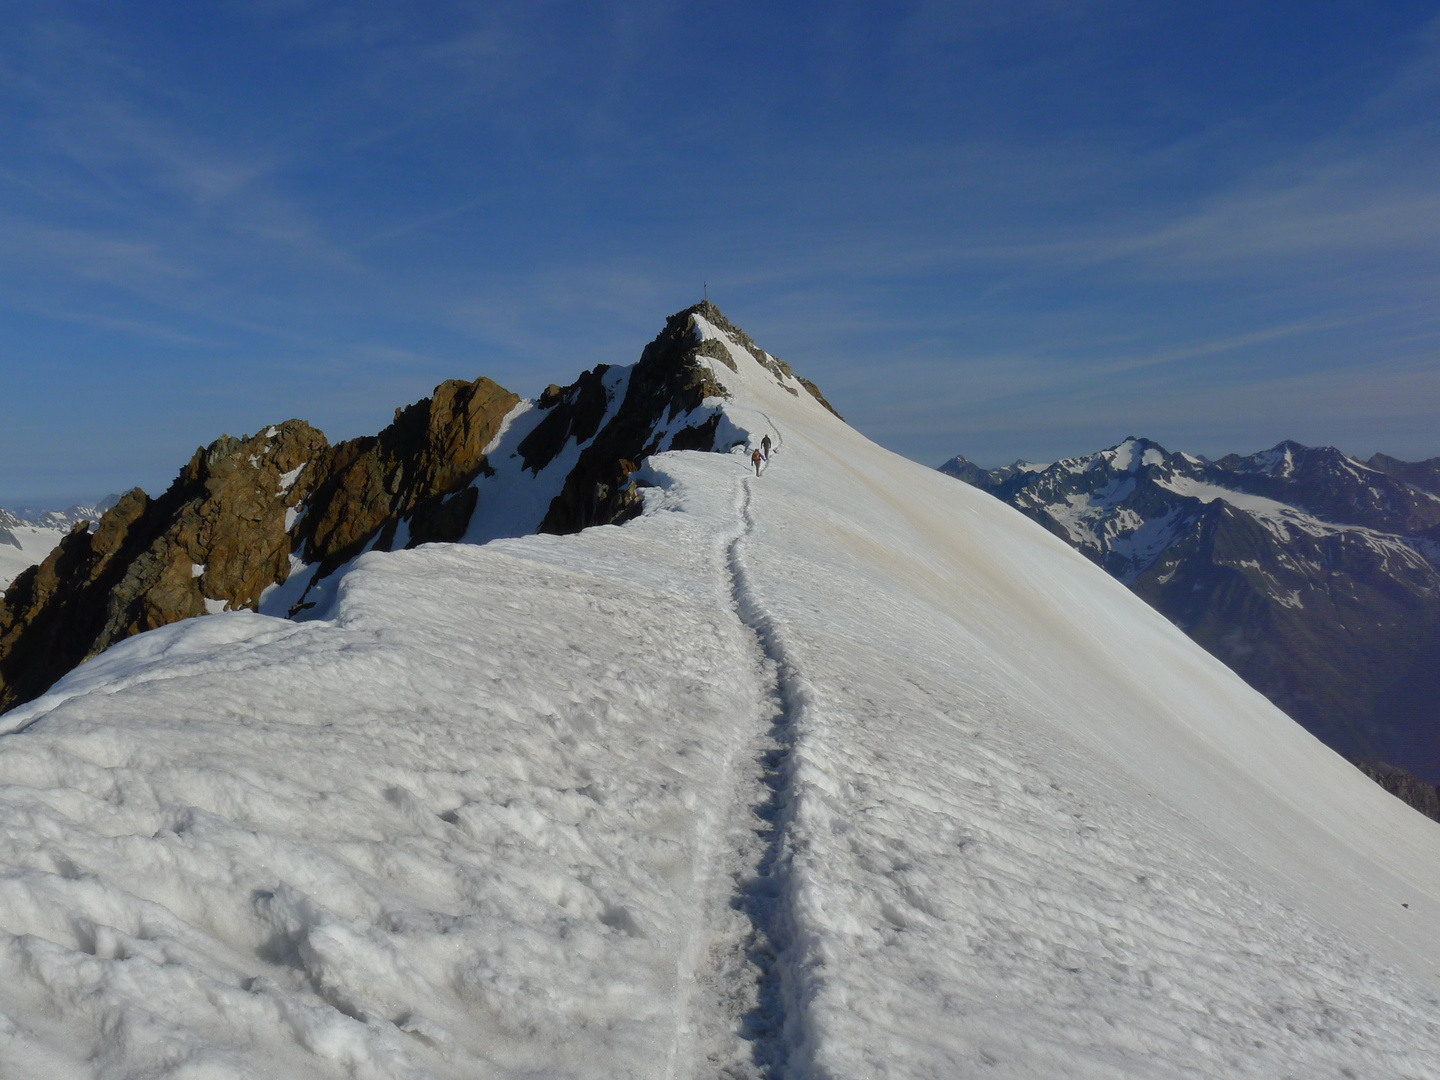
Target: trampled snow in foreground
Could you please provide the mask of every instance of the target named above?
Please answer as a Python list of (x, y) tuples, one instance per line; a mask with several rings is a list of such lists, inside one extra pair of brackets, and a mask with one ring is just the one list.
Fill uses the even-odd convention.
[(650, 1077), (772, 1074), (797, 1077), (1433, 1077), (1440, 1054), (1440, 830), (1344, 763), (1082, 556), (988, 495), (875, 447), (738, 351), (729, 419), (779, 448), (758, 480), (740, 454), (671, 453), (652, 459), (646, 515), (619, 528), (362, 556), (328, 608), (302, 624), (240, 612), (185, 622), (129, 640), (77, 670), (45, 697), (1, 718), (0, 1075), (7, 1077)]

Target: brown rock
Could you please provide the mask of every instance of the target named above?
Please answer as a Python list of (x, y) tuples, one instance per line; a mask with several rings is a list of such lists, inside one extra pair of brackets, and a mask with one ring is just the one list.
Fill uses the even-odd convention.
[(328, 475), (318, 485), (297, 539), (304, 543), (305, 561), (321, 563), (321, 577), (355, 556), (375, 537), (388, 550), (399, 522), (413, 517), (410, 544), (459, 537), (467, 525), (476, 500), (455, 500), (442, 511), (440, 499), (467, 487), (487, 466), (483, 452), (520, 398), (485, 377), (470, 383), (453, 379), (437, 387), (433, 397), (397, 411), (395, 421), (378, 435), (337, 444), (330, 457)]
[[(247, 439), (224, 436), (196, 452), (164, 495), (152, 500), (136, 488), (103, 515), (94, 533), (79, 525), (42, 564), (18, 576), (0, 603), (0, 711), (35, 697), (73, 667), (127, 636), (206, 613), (208, 600), (231, 610), (256, 607), (266, 587), (287, 580), (291, 550), (308, 547), (311, 560), (338, 566), (386, 527), (392, 537), (397, 521), (420, 509), (411, 542), (462, 536), (475, 504), (474, 496), (444, 499), (467, 485), (485, 466), (483, 451), (519, 398), (487, 379), (444, 382), (432, 398), (398, 411), (396, 421), (377, 437), (354, 440), (332, 448), (321, 432), (295, 419)], [(287, 511), (296, 511), (298, 522), (287, 531)]]

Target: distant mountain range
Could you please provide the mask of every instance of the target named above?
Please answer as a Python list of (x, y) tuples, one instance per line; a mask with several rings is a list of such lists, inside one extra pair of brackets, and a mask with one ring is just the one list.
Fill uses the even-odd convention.
[(1363, 462), (1330, 447), (1310, 447), (1287, 441), (1260, 453), (1211, 461), (1132, 437), (1110, 449), (1045, 465), (1023, 462), (987, 471), (957, 455), (940, 470), (991, 493), (1041, 524), (1110, 572), (1325, 742), (1346, 755), (1396, 765), (1433, 784), (1440, 783), (1440, 458), (1410, 463), (1379, 454)]
[(77, 504), (64, 509), (59, 509), (13, 506), (0, 509), (0, 529), (18, 526), (51, 529), (68, 530), (81, 519), (96, 523), (102, 514), (119, 501), (120, 495), (113, 494), (93, 503)]

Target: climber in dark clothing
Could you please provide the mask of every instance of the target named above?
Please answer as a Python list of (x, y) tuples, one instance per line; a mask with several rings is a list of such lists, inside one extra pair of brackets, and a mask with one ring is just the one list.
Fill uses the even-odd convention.
[(762, 438), (761, 447), (764, 459), (768, 462), (768, 458), (771, 450), (771, 440), (768, 434)]
[(762, 453), (757, 449), (752, 452), (752, 463), (754, 466), (757, 478), (760, 474), (760, 469), (762, 461)]

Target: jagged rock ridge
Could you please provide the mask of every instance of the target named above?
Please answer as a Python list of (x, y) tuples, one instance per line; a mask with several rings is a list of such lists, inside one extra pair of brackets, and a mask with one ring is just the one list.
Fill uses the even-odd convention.
[(1406, 464), (1378, 455), (1367, 465), (1337, 451), (1284, 442), (1265, 452), (1213, 461), (1169, 451), (1149, 440), (1130, 438), (1110, 450), (1045, 465), (1022, 463), (987, 471), (957, 457), (940, 469), (998, 496), (1070, 543), (1124, 582), (1293, 717), (1341, 753), (1391, 762), (1433, 783), (1440, 779), (1440, 489), (1435, 462)]
[[(729, 449), (717, 402), (725, 393), (708, 366), (711, 360), (733, 366), (729, 348), (749, 351), (792, 395), (802, 386), (828, 407), (819, 391), (755, 344), (707, 301), (673, 315), (633, 366), (598, 365), (567, 387), (550, 386), (533, 403), (487, 379), (446, 381), (429, 398), (397, 410), (394, 421), (379, 433), (331, 445), (321, 432), (300, 420), (289, 420), (246, 438), (223, 437), (197, 452), (164, 494), (152, 499), (138, 488), (125, 494), (93, 524), (80, 519), (47, 560), (19, 575), (0, 602), (0, 712), (36, 697), (73, 667), (129, 635), (207, 613), (245, 608), (304, 617), (335, 572), (363, 552), (535, 531), (562, 533), (626, 520), (643, 505), (633, 475), (646, 457), (664, 449)], [(519, 482), (540, 510), (530, 519), (505, 502)]]

